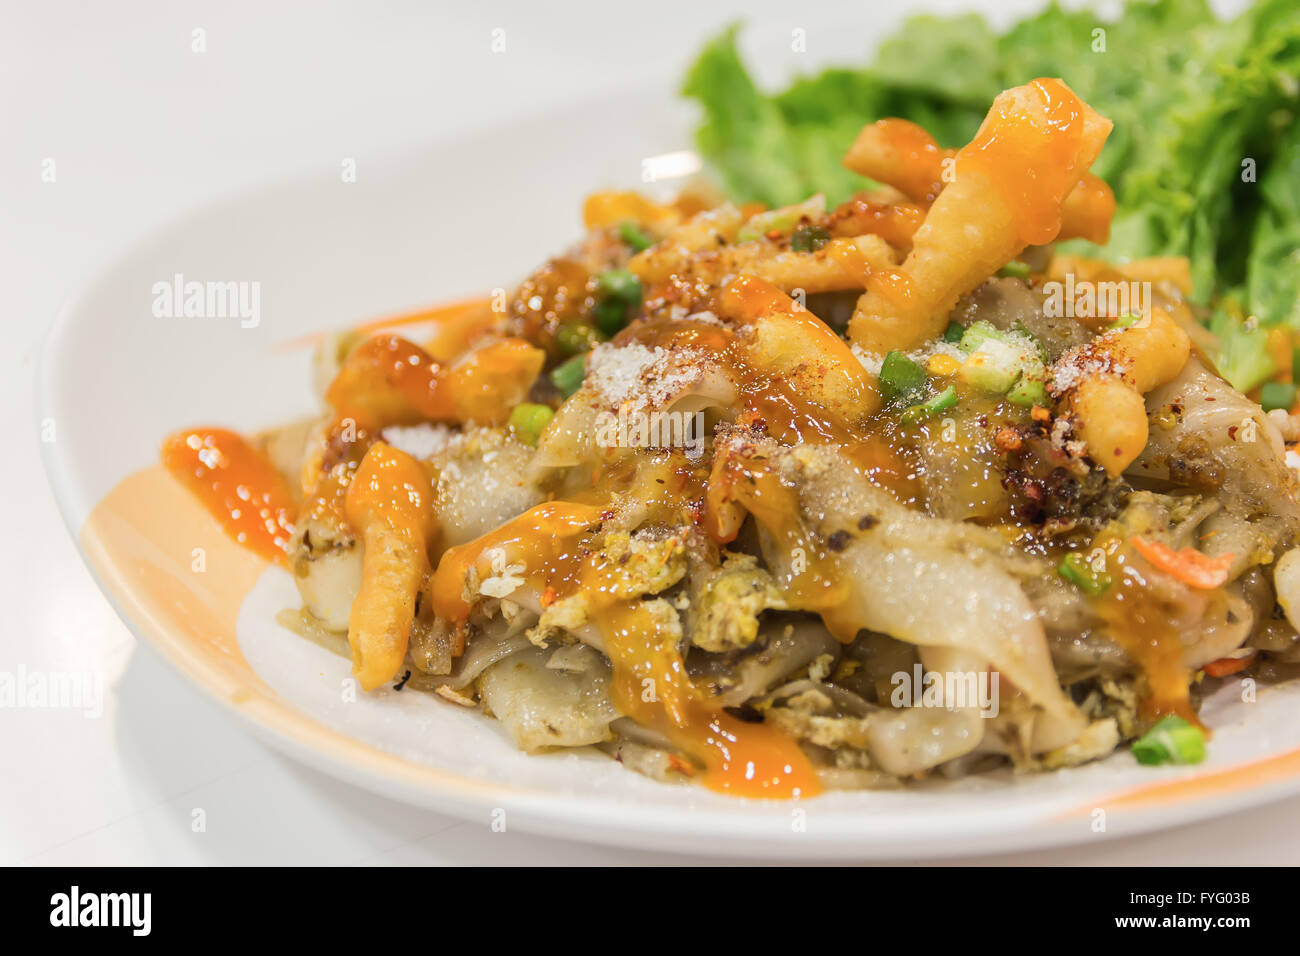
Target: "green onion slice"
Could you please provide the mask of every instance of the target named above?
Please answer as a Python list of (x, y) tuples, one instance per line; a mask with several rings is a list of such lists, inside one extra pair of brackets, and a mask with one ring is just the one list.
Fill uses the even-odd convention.
[(927, 376), (925, 370), (902, 352), (892, 351), (885, 356), (879, 377), (879, 385), (882, 395), (888, 403), (904, 400), (914, 401), (923, 395), (926, 388)]
[(1205, 741), (1203, 731), (1177, 715), (1170, 715), (1161, 719), (1144, 735), (1132, 744), (1132, 753), (1139, 763), (1146, 765), (1156, 765), (1164, 763), (1183, 764), (1195, 764), (1204, 760), (1206, 753)]

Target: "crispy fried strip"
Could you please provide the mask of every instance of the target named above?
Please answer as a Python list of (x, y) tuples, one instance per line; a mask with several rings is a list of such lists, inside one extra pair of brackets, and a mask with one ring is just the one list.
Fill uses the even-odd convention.
[(339, 418), (352, 418), (360, 425), (375, 427), (392, 424), (408, 424), (430, 420), (458, 423), (473, 421), (485, 424), (504, 422), (513, 406), (521, 401), (544, 364), (545, 354), (523, 339), (505, 338), (486, 341), (448, 365), (441, 364), (418, 346), (396, 335), (378, 335), (353, 350), (325, 395)]
[(886, 118), (864, 126), (843, 159), (843, 166), (875, 181), (893, 187), (915, 202), (926, 204), (935, 201), (943, 187), (944, 160), (952, 157), (954, 151), (941, 148), (929, 133), (917, 124), (899, 118)]
[(675, 227), (680, 221), (680, 215), (674, 208), (657, 203), (638, 193), (629, 191), (603, 191), (590, 194), (585, 201), (583, 211), (584, 224), (588, 230), (618, 225), (627, 221), (663, 229)]
[(877, 235), (892, 246), (905, 250), (910, 249), (913, 236), (924, 220), (927, 207), (909, 202), (882, 202), (868, 195), (859, 195), (842, 204), (831, 212), (826, 221), (826, 227), (832, 236), (839, 238)]
[(957, 300), (1031, 244), (1044, 244), (1060, 234), (1063, 202), (1099, 154), (1112, 123), (1092, 110), (1058, 79), (1040, 79), (998, 95), (976, 138), (956, 155), (954, 181), (944, 188), (913, 238), (913, 248), (894, 280), (870, 285), (860, 300), (849, 330), (853, 341), (871, 352), (913, 348), (938, 335)]
[(746, 217), (738, 208), (728, 202), (716, 208), (698, 214), (673, 230), (664, 240), (634, 256), (627, 267), (645, 283), (661, 282), (680, 271), (694, 253), (704, 250), (713, 250), (732, 241)]
[(1113, 192), (1107, 183), (1091, 173), (1086, 173), (1067, 195), (1062, 207), (1062, 223), (1057, 239), (1062, 241), (1077, 238), (1085, 239), (1098, 244), (1108, 242), (1111, 224), (1116, 208), (1116, 202)]
[(417, 593), (430, 571), (426, 548), (434, 530), (431, 481), (423, 467), (412, 457), (379, 441), (368, 450), (346, 495), (345, 512), (348, 524), (363, 537), (364, 551), (361, 588), (351, 608), (347, 633), (353, 656), (353, 670), (364, 690), (371, 690), (395, 678), (405, 658)]
[(733, 276), (744, 274), (759, 276), (789, 293), (801, 289), (805, 294), (862, 289), (870, 272), (892, 268), (898, 259), (886, 241), (876, 234), (833, 239), (815, 252), (791, 252), (765, 240), (735, 243), (736, 234), (746, 217), (730, 203), (693, 217), (658, 244), (634, 256), (627, 267), (647, 285), (665, 282), (672, 276), (720, 285)]
[(751, 334), (745, 341), (747, 360), (756, 368), (790, 381), (800, 393), (849, 423), (879, 409), (880, 396), (875, 383), (855, 357), (843, 339), (809, 311), (802, 308), (773, 284), (751, 276), (740, 276), (724, 287), (719, 304), (722, 316), (748, 324)]
[[(897, 189), (915, 203), (926, 206), (938, 198), (945, 185), (945, 168), (956, 155), (956, 151), (942, 148), (923, 128), (906, 120), (887, 118), (865, 126), (844, 158), (845, 167), (869, 178)], [(1102, 179), (1086, 173), (1067, 195), (1062, 210), (1062, 223), (1058, 239), (1082, 238), (1101, 244), (1107, 241), (1116, 206), (1113, 192)], [(889, 239), (895, 245), (905, 244)]]
[(1190, 338), (1164, 310), (1154, 309), (1149, 317), (1128, 328), (1102, 336), (1073, 353), (1067, 353), (1056, 368), (1064, 370), (1073, 366), (1077, 380), (1062, 394), (1061, 403), (1067, 406), (1075, 421), (1075, 431), (1088, 447), (1090, 456), (1113, 477), (1120, 475), (1138, 456), (1147, 443), (1148, 423), (1143, 394), (1175, 378), (1190, 357)]

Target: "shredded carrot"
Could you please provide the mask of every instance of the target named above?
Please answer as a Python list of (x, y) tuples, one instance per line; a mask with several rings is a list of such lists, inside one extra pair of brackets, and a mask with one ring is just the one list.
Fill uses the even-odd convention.
[(1147, 541), (1135, 535), (1129, 540), (1133, 547), (1148, 561), (1158, 569), (1194, 588), (1210, 590), (1226, 583), (1229, 569), (1234, 559), (1233, 553), (1226, 553), (1214, 559), (1190, 547), (1177, 551), (1160, 542)]
[[(493, 317), (491, 296), (478, 296), (445, 303), (417, 311), (368, 320), (353, 327), (351, 331), (364, 335), (380, 330), (414, 324), (431, 323), (439, 334), (448, 329), (468, 336), (490, 323)], [(331, 333), (322, 331), (279, 343), (274, 347), (279, 351), (288, 351), (308, 347), (315, 347)]]
[(674, 754), (668, 754), (667, 759), (670, 769), (674, 770), (688, 777), (695, 777), (695, 769), (690, 764)]
[(1218, 678), (1225, 677), (1240, 672), (1252, 664), (1258, 656), (1258, 652), (1253, 650), (1241, 657), (1224, 657), (1206, 664), (1203, 669), (1207, 676)]

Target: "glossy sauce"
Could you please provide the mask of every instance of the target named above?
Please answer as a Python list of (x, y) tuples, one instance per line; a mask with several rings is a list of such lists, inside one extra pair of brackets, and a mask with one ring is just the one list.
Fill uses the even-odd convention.
[(942, 163), (947, 154), (924, 128), (907, 120), (896, 118), (885, 118), (874, 123), (875, 129), (885, 145), (897, 158), (889, 173), (889, 182), (912, 199), (933, 201), (942, 187)]
[(409, 424), (428, 419), (445, 421), (454, 418), (454, 407), (450, 390), (446, 386), (445, 368), (415, 344), (397, 335), (385, 334), (368, 339), (354, 350), (327, 391), (326, 398), (339, 418), (351, 418), (363, 424)]
[(425, 550), (425, 543), (436, 528), (432, 506), (434, 476), (419, 462), (408, 454), (392, 447), (381, 441), (370, 447), (344, 493), (344, 515), (348, 524), (359, 531), (374, 523), (382, 524), (419, 545), (419, 550)]
[(438, 362), (418, 346), (400, 336), (388, 334), (372, 337), (354, 350), (325, 394), (339, 419), (350, 418), (364, 426), (411, 424), (425, 421), (458, 422), (473, 420), (487, 424), (504, 422), (509, 410), (540, 371), (545, 360), (544, 353), (521, 339), (507, 338), (491, 342), (467, 354), (450, 366)]
[(1183, 662), (1183, 645), (1177, 630), (1170, 622), (1168, 609), (1155, 598), (1142, 572), (1121, 552), (1112, 559), (1118, 566), (1118, 573), (1112, 572), (1113, 583), (1099, 603), (1099, 611), (1111, 634), (1141, 670), (1147, 684), (1146, 693), (1140, 698), (1140, 714), (1151, 721), (1170, 714), (1179, 716), (1195, 725), (1203, 726), (1191, 706), (1189, 695), (1190, 672)]
[[(925, 500), (914, 456), (891, 434), (895, 424), (890, 415), (881, 415), (851, 423), (806, 397), (787, 377), (772, 375), (747, 361), (743, 345), (734, 329), (692, 320), (660, 320), (632, 325), (615, 340), (618, 345), (633, 342), (652, 348), (689, 346), (706, 349), (738, 387), (742, 422), (762, 425), (770, 436), (787, 445), (810, 443), (837, 445), (869, 481), (891, 492), (901, 503), (918, 506)], [(855, 378), (848, 383), (849, 390), (873, 393), (862, 397), (863, 404), (878, 405), (877, 388), (844, 341), (807, 310), (799, 308), (784, 292), (767, 282), (742, 276), (724, 288), (717, 305), (723, 312), (749, 324), (776, 312), (806, 324), (806, 337), (836, 360), (836, 366)], [(832, 368), (822, 365), (823, 374), (831, 374)]]
[(240, 435), (228, 430), (216, 428), (197, 428), (176, 433), (164, 441), (161, 460), (170, 473), (189, 488), (235, 540), (271, 560), (283, 563), (293, 530), (291, 517), (295, 505), (288, 485), (267, 458)]
[(589, 622), (598, 633), (613, 667), (612, 699), (620, 712), (662, 733), (706, 767), (703, 782), (712, 789), (746, 796), (785, 798), (809, 796), (821, 791), (816, 773), (794, 740), (768, 726), (741, 722), (707, 705), (703, 693), (691, 682), (677, 644), (679, 633), (659, 627), (647, 605), (639, 599), (624, 597), (622, 568), (588, 546), (589, 533), (607, 514), (597, 506), (554, 501), (537, 507), (473, 542), (448, 550), (439, 564), (431, 584), (436, 614), (456, 623), (466, 621), (471, 607), (463, 592), (471, 567), (482, 579), (506, 567), (524, 568), (516, 572), (549, 603), (575, 595), (583, 596)]
[[(957, 176), (974, 171), (992, 184), (1008, 205), (1020, 240), (1029, 245), (1041, 245), (1054, 239), (1061, 229), (1061, 203), (1077, 181), (1077, 173), (1072, 174), (1073, 160), (1083, 136), (1084, 105), (1061, 80), (1040, 77), (1027, 85), (1041, 96), (1046, 115), (1046, 128), (1030, 119), (1037, 111), (1026, 111), (1016, 90), (999, 94), (975, 138), (957, 154)], [(1027, 157), (1039, 157), (1032, 169), (1026, 169)]]

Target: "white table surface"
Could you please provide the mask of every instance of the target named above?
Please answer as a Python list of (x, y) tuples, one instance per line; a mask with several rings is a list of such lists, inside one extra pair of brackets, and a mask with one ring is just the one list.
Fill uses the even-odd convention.
[[(32, 378), (44, 335), (60, 304), (98, 264), (180, 210), (269, 178), (443, 138), (590, 91), (591, 77), (613, 77), (603, 87), (663, 82), (666, 92), (701, 38), (741, 14), (758, 30), (786, 33), (810, 16), (786, 0), (724, 6), (679, 0), (639, 6), (465, 3), (131, 3), (2, 2), (0, 16), (0, 399), (11, 426), (0, 486), (7, 510), (0, 564), (0, 669), (97, 670), (107, 674), (106, 709), (99, 720), (75, 712), (0, 709), (0, 864), (267, 864), (700, 863), (706, 860), (581, 845), (489, 829), (391, 802), (330, 779), (266, 748), (133, 638), (96, 589), (59, 517), (40, 464)], [(1102, 840), (1078, 847), (981, 861), (1082, 864), (1295, 863), (1300, 857), (1300, 798), (1241, 815), (1121, 843)], [(809, 57), (846, 60), (864, 45), (862, 39), (809, 29)], [(487, 47), (494, 27), (507, 30), (507, 55), (490, 57)], [(190, 52), (193, 29), (206, 30), (207, 53)], [(41, 183), (42, 162), (55, 159), (57, 182)], [(206, 832), (191, 832), (194, 809), (206, 812)]]

